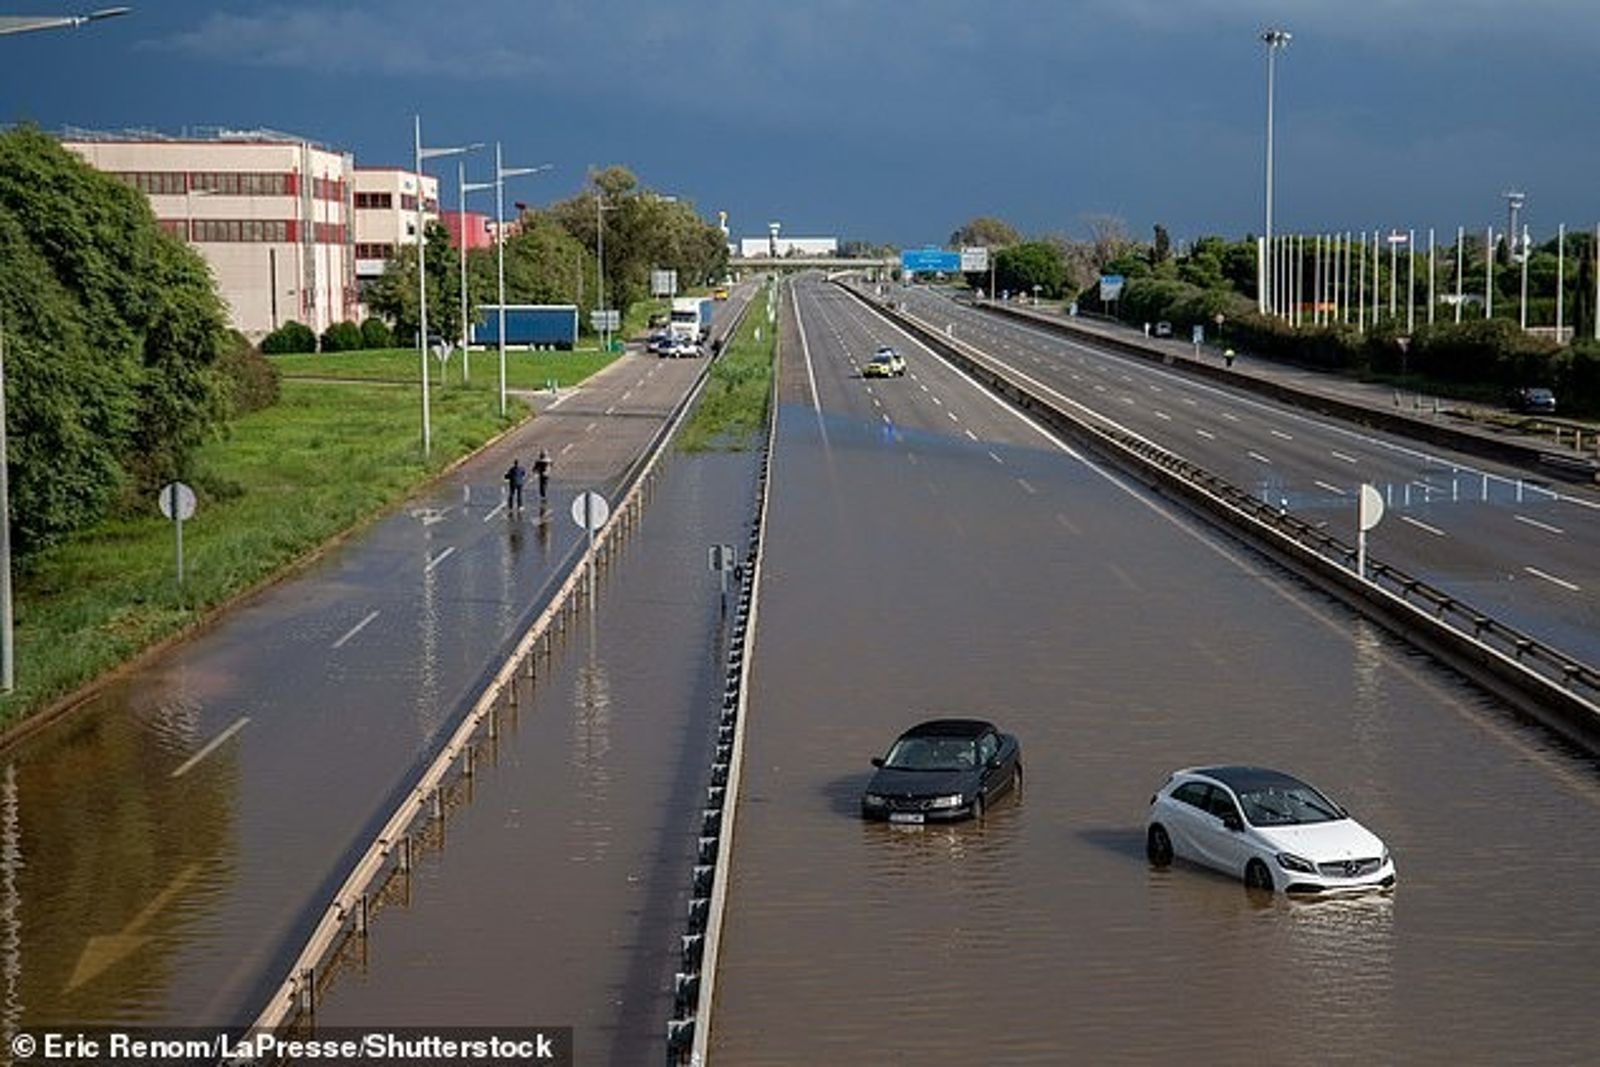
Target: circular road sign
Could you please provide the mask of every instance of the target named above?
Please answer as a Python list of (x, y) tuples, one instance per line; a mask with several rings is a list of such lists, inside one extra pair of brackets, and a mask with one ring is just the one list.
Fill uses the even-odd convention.
[(195, 511), (196, 499), (194, 492), (189, 486), (181, 482), (172, 482), (162, 487), (158, 494), (158, 504), (163, 515), (169, 519), (186, 520), (192, 517)]
[(1359, 527), (1361, 531), (1372, 530), (1381, 520), (1384, 513), (1384, 499), (1376, 488), (1368, 484), (1364, 484), (1360, 487), (1358, 509)]
[(596, 532), (604, 525), (609, 516), (609, 505), (603, 496), (594, 492), (583, 492), (574, 499), (571, 510), (572, 519), (579, 528), (591, 532)]

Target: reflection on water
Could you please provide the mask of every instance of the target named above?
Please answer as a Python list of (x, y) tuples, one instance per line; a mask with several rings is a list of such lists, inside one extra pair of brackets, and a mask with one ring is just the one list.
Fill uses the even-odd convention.
[(572, 858), (595, 860), (604, 858), (616, 834), (605, 814), (610, 809), (609, 801), (612, 782), (612, 709), (611, 688), (607, 667), (598, 654), (593, 612), (588, 612), (590, 623), (586, 639), (585, 662), (579, 670), (573, 691), (572, 758), (579, 815), (575, 822), (579, 832), (569, 838), (583, 853)]

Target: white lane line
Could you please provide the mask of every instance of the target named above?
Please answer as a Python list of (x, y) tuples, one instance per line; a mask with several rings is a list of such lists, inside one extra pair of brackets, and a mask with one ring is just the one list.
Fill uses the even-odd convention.
[(975, 442), (979, 439), (977, 437), (970, 429), (966, 429), (962, 432), (971, 440)]
[(549, 405), (546, 410), (551, 410), (559, 406), (567, 400), (570, 396), (574, 395), (574, 391), (570, 391), (561, 395)]
[(1037, 491), (1029, 482), (1024, 479), (1019, 477), (1016, 480), (1020, 487), (1031, 495), (1037, 495)]
[(1400, 515), (1399, 518), (1404, 522), (1435, 536), (1442, 537), (1446, 536), (1444, 531), (1407, 515)]
[(1547, 573), (1531, 566), (1525, 566), (1524, 569), (1527, 573), (1573, 592), (1580, 591), (1580, 587), (1573, 583)]
[(1254, 451), (1247, 451), (1247, 456), (1263, 464), (1271, 465), (1271, 460), (1267, 457)]
[(597, 422), (591, 421), (585, 428), (585, 432), (591, 432), (598, 426)]
[(425, 567), (425, 572), (430, 572), (439, 564), (455, 552), (455, 546), (450, 546), (445, 549), (437, 556), (429, 560)]
[(1346, 490), (1340, 487), (1324, 481), (1319, 480), (1315, 480), (1313, 484), (1324, 490), (1335, 494), (1341, 496), (1347, 495)]
[(573, 443), (569, 442), (562, 447), (558, 454), (562, 454), (563, 455), (573, 447)]
[(1180, 401), (1185, 404), (1192, 407), (1197, 407), (1198, 403), (1194, 398), (1188, 397), (1181, 397)]
[(630, 389), (622, 394), (620, 399), (625, 402), (631, 397), (633, 389)]
[(873, 396), (872, 401), (874, 407), (881, 410), (882, 406), (881, 401), (877, 398)]
[(1215, 440), (1217, 435), (1207, 430), (1197, 428), (1195, 432), (1198, 435), (1209, 440)]
[(885, 413), (880, 412), (880, 416), (882, 420), (885, 424), (892, 424), (889, 416)]
[(1081, 532), (1077, 526), (1065, 515), (1058, 512), (1055, 516), (1057, 522), (1073, 535), (1077, 535)]
[(993, 451), (991, 450), (987, 453), (992, 460), (998, 464), (1003, 464), (1004, 460)]
[(943, 406), (942, 401), (939, 397), (933, 396), (932, 398), (934, 403), (939, 406)]
[(952, 421), (959, 422), (959, 417), (952, 411), (947, 411), (947, 415)]
[(482, 521), (486, 523), (490, 521), (498, 514), (505, 510), (505, 502), (501, 501), (490, 511), (485, 515)]
[(211, 741), (172, 772), (170, 777), (174, 779), (181, 777), (241, 730), (251, 721), (247, 716), (242, 716), (219, 734)]
[(1553, 534), (1561, 535), (1565, 533), (1564, 529), (1518, 514), (1513, 513), (1513, 518), (1517, 521)]
[(1153, 412), (1154, 416), (1159, 419), (1165, 421), (1171, 421), (1171, 416), (1164, 412), (1158, 410)]
[(611, 405), (602, 413), (608, 416), (611, 415), (615, 412), (616, 405)]
[(1231, 421), (1237, 422), (1241, 421), (1238, 416), (1226, 411), (1220, 413), (1222, 417)]
[(1269, 428), (1269, 431), (1272, 435), (1281, 439), (1290, 441), (1294, 440), (1293, 435), (1277, 429)]
[(929, 392), (928, 385), (919, 383), (919, 388), (925, 393)]
[(1352, 465), (1360, 463), (1358, 458), (1335, 450), (1330, 450), (1330, 455), (1337, 459)]
[(373, 610), (336, 641), (331, 645), (332, 649), (339, 649), (352, 639), (375, 619), (379, 616), (379, 611)]
[(819, 426), (822, 426), (820, 400), (811, 356), (798, 301), (798, 286), (791, 285), (790, 289), (797, 330), (801, 344), (814, 411), (818, 418)]

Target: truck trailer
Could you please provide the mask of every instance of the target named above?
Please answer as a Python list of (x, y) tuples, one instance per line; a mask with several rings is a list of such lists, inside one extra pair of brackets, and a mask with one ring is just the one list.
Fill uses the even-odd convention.
[[(578, 308), (574, 305), (505, 305), (505, 342), (509, 346), (571, 350), (576, 342), (578, 331)], [(478, 305), (478, 321), (471, 327), (472, 344), (497, 348), (499, 341), (500, 305)]]
[(676, 337), (685, 338), (701, 345), (710, 339), (715, 301), (709, 297), (676, 297), (672, 302), (669, 330)]

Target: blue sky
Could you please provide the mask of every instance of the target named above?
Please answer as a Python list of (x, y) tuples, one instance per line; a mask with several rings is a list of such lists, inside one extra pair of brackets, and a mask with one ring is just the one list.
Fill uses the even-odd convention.
[[(759, 234), (774, 219), (792, 236), (825, 234), (905, 245), (939, 242), (970, 216), (994, 213), (1026, 232), (1085, 235), (1087, 216), (1116, 215), (1139, 237), (1160, 221), (1177, 237), (1258, 232), (1262, 225), (1265, 62), (1258, 31), (1277, 23), (1295, 34), (1277, 69), (1277, 230), (1504, 225), (1503, 190), (1517, 186), (1529, 195), (1524, 217), (1539, 233), (1600, 223), (1600, 139), (1595, 136), (1600, 5), (1591, 0), (1278, 0), (706, 0), (501, 0), (322, 2), (133, 0), (134, 14), (85, 29), (0, 38), (0, 121), (32, 120), (48, 129), (146, 127), (176, 134), (189, 125), (279, 128), (352, 150), (364, 165), (409, 165), (412, 113), (420, 111), (427, 143), (503, 140), (507, 165), (556, 164), (553, 173), (521, 182), (507, 198), (541, 202), (573, 194), (591, 165), (623, 163), (655, 189), (692, 199), (707, 217), (725, 208), (735, 236)], [(85, 10), (99, 1), (0, 0), (4, 13), (49, 14)]]

